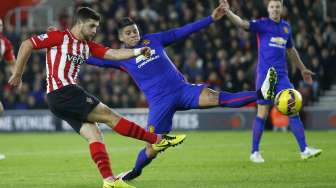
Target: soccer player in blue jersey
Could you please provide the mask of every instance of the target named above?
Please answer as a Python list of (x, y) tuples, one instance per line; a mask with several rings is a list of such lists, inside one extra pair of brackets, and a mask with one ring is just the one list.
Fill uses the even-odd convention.
[[(221, 0), (221, 4), (225, 7), (227, 18), (237, 26), (246, 30), (257, 33), (258, 47), (258, 55), (259, 59), (256, 72), (256, 89), (260, 88), (269, 68), (274, 67), (277, 73), (277, 83), (275, 87), (275, 93), (277, 93), (284, 89), (293, 88), (293, 85), (289, 82), (288, 73), (286, 62), (286, 53), (288, 54), (289, 58), (301, 72), (302, 75), (305, 82), (312, 85), (312, 75), (314, 75), (302, 62), (293, 44), (292, 37), (292, 30), (290, 24), (281, 18), (281, 16), (283, 5), (282, 0), (270, 0), (268, 3), (268, 9), (269, 17), (257, 20), (247, 21), (242, 19), (231, 11), (230, 10), (227, 0)], [(264, 159), (259, 152), (259, 145), (264, 128), (266, 118), (267, 118), (270, 106), (273, 102), (270, 100), (257, 100), (257, 115), (254, 123), (253, 130), (252, 151), (250, 157), (250, 161), (257, 163), (263, 163)], [(320, 155), (323, 150), (307, 147), (304, 130), (304, 126), (297, 113), (296, 115), (289, 117), (290, 128), (296, 139), (300, 149), (301, 158), (305, 160)]]
[[(179, 110), (183, 110), (205, 108), (221, 106), (224, 107), (241, 107), (262, 98), (271, 98), (275, 94), (270, 89), (275, 83), (274, 75), (271, 70), (264, 82), (262, 89), (256, 91), (250, 91), (234, 93), (224, 92), (219, 92), (212, 90), (205, 85), (201, 84), (191, 84), (186, 81), (183, 76), (177, 69), (168, 56), (165, 51), (165, 47), (206, 27), (215, 21), (223, 17), (225, 13), (223, 7), (219, 5), (212, 13), (212, 15), (186, 25), (180, 28), (172, 29), (167, 31), (151, 34), (147, 34), (141, 37), (137, 26), (131, 19), (127, 18), (120, 21), (119, 26), (119, 38), (124, 44), (126, 48), (132, 48), (146, 46), (152, 48), (152, 55), (148, 58), (143, 56), (123, 61), (108, 61), (92, 57), (89, 58), (87, 63), (93, 65), (121, 69), (127, 72), (132, 77), (146, 97), (149, 105), (149, 110), (148, 129), (156, 133), (160, 133), (165, 134), (170, 132), (172, 128), (172, 121), (174, 113)], [(131, 180), (137, 177), (141, 174), (143, 168), (147, 165), (157, 156), (157, 152), (153, 150), (151, 145), (148, 145), (139, 152), (134, 168), (130, 171), (125, 173), (121, 176), (124, 180)]]

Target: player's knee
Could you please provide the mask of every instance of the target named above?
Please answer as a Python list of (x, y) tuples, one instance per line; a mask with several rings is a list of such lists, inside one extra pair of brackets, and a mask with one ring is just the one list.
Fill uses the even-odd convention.
[(258, 105), (257, 110), (257, 115), (259, 118), (266, 119), (268, 116), (270, 107), (268, 106), (270, 105)]
[(219, 93), (213, 90), (206, 88), (202, 91), (199, 101), (200, 100), (199, 102), (200, 106), (214, 106), (218, 105), (219, 101)]
[(103, 140), (102, 132), (101, 132), (96, 123), (84, 123), (81, 128), (79, 134), (84, 138), (90, 143), (95, 142), (102, 142)]
[(103, 118), (105, 121), (106, 124), (107, 122), (113, 124), (111, 125), (116, 125), (119, 121), (121, 117), (115, 112), (110, 108), (108, 106), (104, 105), (102, 108), (101, 112), (103, 116)]

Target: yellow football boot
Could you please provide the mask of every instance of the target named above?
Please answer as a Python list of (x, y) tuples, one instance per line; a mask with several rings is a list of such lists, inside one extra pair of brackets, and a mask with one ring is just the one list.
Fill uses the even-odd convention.
[(153, 149), (158, 152), (162, 152), (167, 149), (167, 148), (176, 146), (176, 145), (180, 144), (185, 140), (186, 136), (186, 135), (182, 134), (184, 135), (162, 135), (162, 139), (159, 143), (153, 144), (152, 145)]
[(129, 185), (126, 183), (121, 179), (118, 179), (116, 180), (112, 182), (113, 181), (108, 181), (104, 180), (103, 188), (136, 188), (136, 187)]

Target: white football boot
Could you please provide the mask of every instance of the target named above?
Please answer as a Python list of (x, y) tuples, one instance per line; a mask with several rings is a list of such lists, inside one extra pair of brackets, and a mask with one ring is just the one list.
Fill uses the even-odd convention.
[(300, 156), (301, 154), (301, 159), (306, 160), (314, 157), (318, 157), (322, 152), (322, 150), (320, 149), (318, 149), (310, 147), (306, 147), (304, 151), (302, 152), (301, 152)]
[(5, 159), (5, 155), (1, 154), (0, 155), (0, 160), (4, 160)]
[(275, 87), (277, 80), (277, 73), (274, 67), (270, 67), (272, 68), (269, 68), (265, 79), (261, 87), (261, 92), (265, 100), (273, 100), (275, 96)]
[(265, 161), (261, 155), (258, 151), (253, 152), (250, 156), (250, 160), (254, 163), (264, 163)]

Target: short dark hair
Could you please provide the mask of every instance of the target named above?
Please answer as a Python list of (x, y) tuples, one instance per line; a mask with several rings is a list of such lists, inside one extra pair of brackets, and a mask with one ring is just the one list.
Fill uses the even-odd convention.
[(74, 17), (74, 23), (83, 22), (89, 19), (94, 19), (92, 20), (100, 21), (101, 19), (101, 17), (98, 12), (97, 12), (91, 8), (87, 7), (79, 7), (76, 12), (75, 16)]
[(132, 19), (128, 17), (125, 17), (121, 19), (118, 23), (118, 31), (119, 31), (125, 27), (127, 26), (134, 25), (135, 23)]

